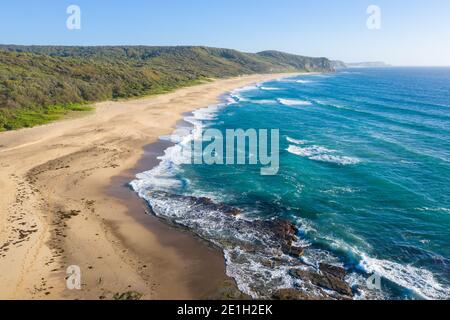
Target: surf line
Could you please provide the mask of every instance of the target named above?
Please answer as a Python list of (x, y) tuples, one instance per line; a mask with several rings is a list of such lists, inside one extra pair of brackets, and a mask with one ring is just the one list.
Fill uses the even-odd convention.
[(260, 174), (266, 176), (275, 175), (279, 172), (280, 158), (279, 140), (280, 138), (279, 129), (226, 129), (225, 134), (220, 130), (211, 128), (206, 130), (200, 125), (195, 130), (193, 143), (185, 144), (181, 145), (181, 155), (185, 160), (183, 164), (205, 165), (261, 165)]

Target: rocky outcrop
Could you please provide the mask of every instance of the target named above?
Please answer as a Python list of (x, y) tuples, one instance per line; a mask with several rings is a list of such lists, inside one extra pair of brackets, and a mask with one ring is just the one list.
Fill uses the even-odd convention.
[[(302, 258), (309, 249), (298, 246), (298, 230), (295, 224), (289, 221), (281, 219), (265, 220), (249, 220), (236, 217), (242, 213), (239, 209), (225, 204), (216, 203), (209, 198), (178, 195), (160, 191), (155, 191), (148, 194), (155, 200), (151, 201), (152, 209), (156, 214), (190, 229), (205, 239), (209, 240), (225, 251), (227, 262), (246, 276), (235, 278), (238, 284), (245, 282), (247, 293), (259, 298), (300, 299), (347, 299), (353, 296), (352, 290), (345, 280), (346, 273), (344, 268), (324, 263), (317, 266), (307, 265)], [(279, 269), (291, 268), (290, 276), (300, 280), (295, 282), (293, 290), (280, 291), (276, 289), (283, 285), (283, 278), (276, 275)], [(231, 299), (240, 295), (232, 290), (225, 289), (222, 296)], [(168, 202), (172, 206), (168, 208), (164, 205)], [(254, 266), (258, 266), (258, 270), (254, 270)], [(285, 277), (286, 272), (282, 271)]]
[(299, 258), (303, 256), (304, 252), (305, 249), (300, 247), (292, 246), (284, 246), (282, 249), (283, 253), (284, 253), (293, 257)]
[(319, 266), (319, 270), (323, 272), (324, 273), (326, 273), (330, 274), (335, 277), (342, 280), (345, 278), (346, 274), (346, 273), (345, 269), (341, 267), (323, 263), (320, 263)]
[(351, 287), (341, 278), (337, 277), (330, 273), (321, 271), (317, 272), (312, 270), (307, 270), (295, 269), (291, 271), (291, 275), (296, 278), (300, 279), (304, 281), (308, 281), (312, 284), (319, 287), (327, 290), (331, 290), (348, 297), (352, 297), (353, 293)]
[(244, 293), (241, 292), (237, 287), (234, 281), (230, 280), (226, 280), (220, 284), (217, 291), (214, 295), (207, 297), (208, 300), (251, 300), (252, 298)]
[(295, 289), (290, 288), (288, 289), (282, 289), (278, 290), (273, 294), (271, 298), (275, 300), (284, 300), (282, 301), (291, 300), (316, 300), (320, 299), (320, 297), (312, 296), (302, 291)]

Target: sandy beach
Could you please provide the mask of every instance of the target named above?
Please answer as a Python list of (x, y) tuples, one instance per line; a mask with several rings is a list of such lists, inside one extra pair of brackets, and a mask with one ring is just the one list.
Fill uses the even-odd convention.
[[(152, 216), (145, 214), (146, 206), (126, 185), (137, 172), (149, 169), (164, 146), (156, 143), (160, 136), (169, 134), (184, 113), (218, 102), (219, 96), (232, 89), (286, 75), (271, 74), (246, 76), (184, 88), (171, 93), (134, 100), (98, 103), (91, 114), (29, 129), (0, 133), (0, 264), (0, 299), (110, 299), (127, 292), (139, 293), (143, 299), (207, 299), (223, 295), (224, 289), (229, 296), (235, 294), (233, 283), (225, 274), (224, 260), (220, 251), (187, 232), (166, 224)], [(74, 264), (81, 268), (82, 290), (68, 290), (66, 284), (66, 268)]]

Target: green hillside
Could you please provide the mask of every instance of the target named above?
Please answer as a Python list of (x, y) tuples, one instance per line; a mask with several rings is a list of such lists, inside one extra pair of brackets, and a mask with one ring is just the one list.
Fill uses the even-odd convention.
[(93, 102), (113, 99), (137, 97), (165, 92), (213, 78), (226, 78), (246, 74), (303, 71), (334, 71), (330, 61), (325, 58), (313, 58), (294, 55), (273, 51), (267, 51), (255, 54), (241, 52), (234, 50), (203, 47), (148, 47), (144, 46), (90, 47), (38, 46), (10, 46), (0, 45), (0, 131), (32, 126), (55, 120), (70, 110), (87, 110), (86, 104)]

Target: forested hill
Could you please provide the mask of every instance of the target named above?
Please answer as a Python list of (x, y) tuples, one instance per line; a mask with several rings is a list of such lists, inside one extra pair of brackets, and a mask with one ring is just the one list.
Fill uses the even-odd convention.
[(157, 47), (135, 46), (81, 47), (47, 46), (24, 46), (0, 45), (0, 131), (32, 126), (54, 120), (69, 110), (78, 110), (83, 109), (82, 105), (86, 103), (111, 99), (135, 97), (164, 92), (212, 78), (223, 78), (247, 74), (305, 71), (333, 71), (333, 67), (328, 59), (306, 57), (273, 51), (266, 51), (254, 54), (241, 52), (234, 50), (203, 47)]

